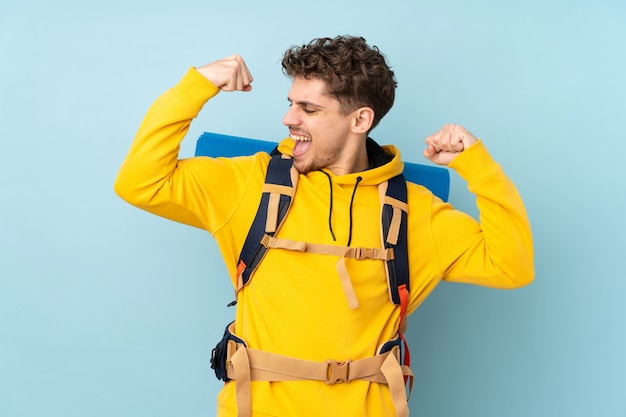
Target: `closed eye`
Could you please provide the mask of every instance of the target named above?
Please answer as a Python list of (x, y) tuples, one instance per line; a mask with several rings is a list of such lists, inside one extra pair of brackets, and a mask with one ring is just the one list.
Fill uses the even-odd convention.
[[(295, 104), (299, 106), (305, 113), (309, 114), (313, 114), (317, 112), (322, 109), (322, 106), (317, 105), (310, 102), (304, 101), (300, 101), (302, 102), (296, 102)], [(288, 98), (290, 108), (294, 104), (292, 100)]]

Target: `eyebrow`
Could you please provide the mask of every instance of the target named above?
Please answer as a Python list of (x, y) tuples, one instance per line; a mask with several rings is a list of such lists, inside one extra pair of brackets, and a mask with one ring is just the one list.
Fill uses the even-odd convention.
[(308, 101), (296, 101), (294, 102), (291, 98), (287, 97), (287, 99), (290, 103), (295, 104), (301, 106), (307, 106), (314, 107), (320, 109), (324, 109), (324, 106), (316, 104), (312, 102)]

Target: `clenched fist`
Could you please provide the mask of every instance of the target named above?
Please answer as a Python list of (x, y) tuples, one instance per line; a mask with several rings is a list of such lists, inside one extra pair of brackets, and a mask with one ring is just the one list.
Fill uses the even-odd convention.
[(434, 134), (429, 136), (425, 140), (427, 147), (424, 152), (424, 156), (431, 161), (439, 165), (447, 165), (458, 155), (477, 141), (476, 137), (463, 127), (458, 125), (448, 124)]
[(197, 68), (198, 71), (222, 91), (250, 91), (252, 88), (251, 84), (253, 78), (242, 57), (238, 55), (233, 55)]

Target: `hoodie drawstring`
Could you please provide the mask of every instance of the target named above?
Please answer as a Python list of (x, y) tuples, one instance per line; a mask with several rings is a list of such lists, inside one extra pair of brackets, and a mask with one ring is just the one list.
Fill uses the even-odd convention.
[(353, 205), (357, 188), (359, 184), (362, 180), (362, 176), (358, 176), (355, 183), (352, 194), (350, 203), (349, 214), (349, 235), (347, 245), (345, 245), (349, 247), (351, 243), (353, 226)]
[(329, 183), (330, 195), (330, 201), (329, 216), (328, 220), (329, 226), (329, 228), (333, 241), (336, 241), (336, 237), (333, 230), (332, 225), (333, 193), (332, 182), (330, 174), (322, 170), (318, 170), (321, 172), (326, 175)]
[[(359, 184), (363, 179), (361, 176), (358, 176), (355, 183), (352, 194), (350, 203), (349, 212), (349, 233), (347, 245), (345, 245), (349, 247), (351, 243), (353, 227), (353, 207), (356, 191)], [(333, 200), (333, 195), (332, 180), (330, 174), (322, 170), (318, 170), (325, 174), (329, 182), (329, 200), (330, 198), (329, 207), (329, 216), (328, 220), (329, 224), (329, 228), (333, 241), (336, 241), (336, 237), (334, 233), (332, 225)]]

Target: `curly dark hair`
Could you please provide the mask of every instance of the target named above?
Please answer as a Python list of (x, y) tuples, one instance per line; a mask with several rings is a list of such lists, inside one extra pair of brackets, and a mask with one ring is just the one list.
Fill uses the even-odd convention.
[(371, 107), (374, 111), (374, 118), (371, 129), (375, 127), (386, 113), (391, 109), (395, 98), (395, 89), (397, 85), (394, 74), (388, 65), (384, 56), (376, 46), (370, 47), (362, 37), (344, 36), (340, 36), (333, 38), (316, 38), (306, 45), (290, 47), (283, 55), (282, 64), (283, 72), (290, 77), (318, 78), (326, 82), (328, 93), (339, 101), (343, 112), (347, 114), (362, 106)]

